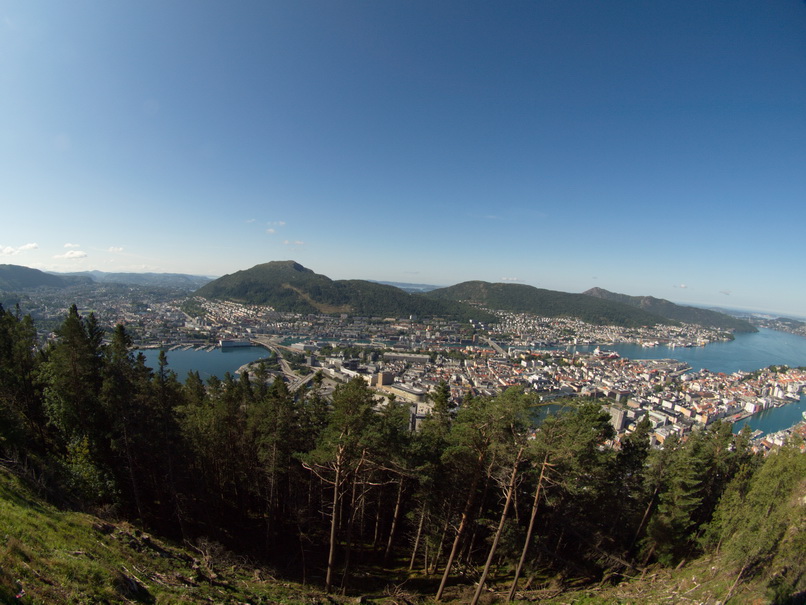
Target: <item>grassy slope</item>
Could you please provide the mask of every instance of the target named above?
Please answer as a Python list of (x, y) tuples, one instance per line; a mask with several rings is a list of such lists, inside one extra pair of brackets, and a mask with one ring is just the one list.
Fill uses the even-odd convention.
[(109, 524), (89, 515), (60, 511), (33, 496), (17, 478), (0, 468), (0, 603), (188, 603), (203, 602), (226, 603), (331, 603), (321, 592), (307, 590), (300, 585), (274, 580), (268, 570), (234, 562), (213, 545), (201, 545), (198, 551), (179, 548), (152, 537), (125, 523)]
[[(356, 598), (333, 597), (295, 583), (274, 579), (269, 570), (251, 566), (211, 544), (197, 544), (197, 548), (181, 548), (146, 534), (127, 523), (111, 524), (87, 514), (61, 511), (37, 499), (19, 480), (0, 466), (0, 603), (275, 603), (279, 604), (354, 603)], [(768, 603), (762, 584), (745, 581), (735, 587), (718, 560), (703, 558), (676, 570), (660, 569), (647, 571), (644, 577), (620, 584), (571, 588), (567, 582), (563, 590), (553, 581), (536, 581), (526, 590), (519, 591), (520, 602), (563, 603), (625, 603), (643, 604), (666, 603), (720, 603), (733, 590), (729, 603)], [(416, 587), (431, 595), (437, 581), (432, 577), (400, 583), (399, 589), (358, 601), (380, 604), (401, 603), (432, 603), (431, 599), (418, 596)], [(471, 598), (474, 588), (455, 577), (446, 593), (446, 603), (465, 603)], [(507, 581), (490, 585), (481, 603), (502, 602), (508, 587)]]

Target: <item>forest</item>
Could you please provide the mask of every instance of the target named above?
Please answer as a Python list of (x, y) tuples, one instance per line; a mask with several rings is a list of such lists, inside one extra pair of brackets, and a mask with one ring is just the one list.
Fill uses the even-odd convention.
[(523, 591), (542, 582), (617, 582), (640, 576), (650, 566), (674, 568), (698, 557), (718, 553), (735, 591), (748, 578), (765, 582), (772, 602), (801, 602), (806, 591), (806, 458), (802, 443), (791, 443), (764, 458), (753, 452), (747, 432), (735, 433), (721, 421), (681, 438), (669, 438), (661, 448), (650, 447), (651, 426), (645, 421), (616, 444), (609, 414), (595, 401), (575, 399), (567, 412), (540, 416), (538, 399), (514, 387), (493, 398), (467, 396), (459, 407), (452, 406), (445, 383), (432, 394), (433, 413), (413, 432), (408, 403), (380, 397), (359, 378), (343, 384), (326, 400), (316, 378), (305, 392), (289, 393), (285, 383), (260, 366), (254, 373), (203, 380), (195, 372), (179, 379), (164, 354), (153, 371), (133, 349), (124, 325), (105, 332), (91, 314), (83, 318), (73, 305), (50, 343), (39, 347), (32, 318), (0, 307), (0, 462), (57, 505), (135, 523), (153, 533), (184, 543), (214, 543), (238, 555), (270, 564), (278, 576), (314, 584), (336, 594), (383, 585), (402, 570), (423, 595), (440, 602), (453, 587), (466, 586), (475, 604), (493, 587), (502, 600), (517, 600)]

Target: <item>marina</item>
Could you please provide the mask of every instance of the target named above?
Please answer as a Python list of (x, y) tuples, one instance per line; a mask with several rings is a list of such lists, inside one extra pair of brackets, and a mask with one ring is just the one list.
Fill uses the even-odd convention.
[[(704, 369), (731, 374), (740, 371), (749, 372), (776, 364), (785, 364), (793, 367), (806, 366), (806, 338), (782, 332), (764, 329), (755, 334), (739, 334), (734, 341), (713, 343), (703, 347), (672, 347), (662, 344), (651, 346), (608, 344), (608, 351), (627, 358), (656, 360), (673, 359), (685, 364), (694, 372)], [(230, 346), (223, 348), (217, 345), (191, 345), (181, 343), (167, 346), (169, 367), (182, 381), (189, 371), (198, 371), (202, 378), (213, 376), (223, 377), (226, 371), (234, 375), (243, 365), (268, 357), (268, 350), (260, 346)], [(786, 429), (801, 421), (806, 410), (806, 400), (801, 396), (786, 400), (782, 399), (778, 405), (752, 415), (743, 412), (730, 418), (737, 433), (745, 424), (762, 435)], [(158, 349), (143, 350), (149, 367), (157, 367)], [(578, 352), (595, 353), (596, 345), (572, 347)]]

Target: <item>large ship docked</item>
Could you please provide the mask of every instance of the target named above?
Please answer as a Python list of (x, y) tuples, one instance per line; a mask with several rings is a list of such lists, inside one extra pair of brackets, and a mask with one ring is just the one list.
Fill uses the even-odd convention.
[(219, 344), (222, 349), (234, 348), (239, 347), (248, 347), (252, 346), (252, 341), (247, 340), (223, 339), (219, 340)]

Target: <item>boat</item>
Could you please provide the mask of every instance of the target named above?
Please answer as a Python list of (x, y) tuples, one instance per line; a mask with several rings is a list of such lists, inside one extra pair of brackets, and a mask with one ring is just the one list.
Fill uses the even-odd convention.
[(246, 340), (223, 339), (219, 341), (219, 345), (222, 349), (226, 349), (238, 347), (249, 347), (253, 345), (250, 340)]
[(806, 420), (806, 411), (803, 411), (802, 414), (803, 419)]

